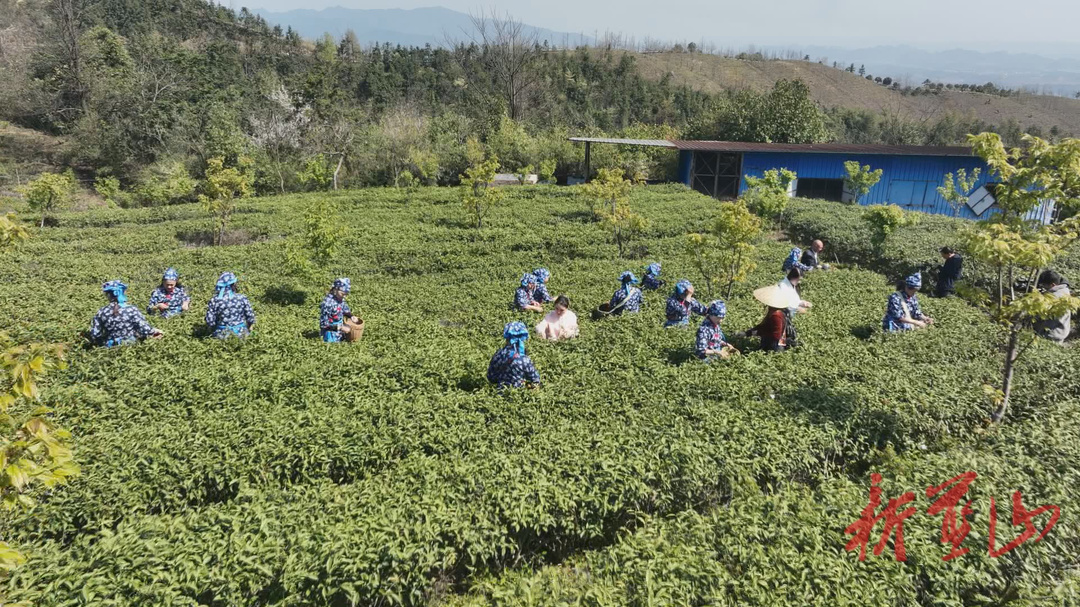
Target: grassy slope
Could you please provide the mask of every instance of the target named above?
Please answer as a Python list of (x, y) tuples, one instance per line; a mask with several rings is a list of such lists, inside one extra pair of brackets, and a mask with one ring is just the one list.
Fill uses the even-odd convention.
[[(3, 522), (2, 533), (30, 551), (31, 560), (8, 584), (9, 595), (51, 605), (111, 600), (115, 604), (306, 604), (468, 602), (524, 603), (537, 587), (541, 604), (593, 596), (585, 603), (613, 605), (715, 601), (719, 604), (912, 604), (928, 592), (953, 605), (967, 592), (1005, 593), (998, 581), (1011, 582), (1025, 597), (1061, 584), (1063, 563), (1080, 547), (1079, 519), (1067, 514), (1040, 545), (1026, 545), (1010, 558), (941, 563), (937, 519), (924, 516), (908, 524), (909, 566), (880, 559), (862, 566), (842, 551), (842, 529), (865, 503), (867, 467), (887, 474), (889, 493), (929, 486), (971, 467), (981, 474), (974, 495), (981, 503), (1022, 486), (1028, 504), (1057, 503), (1068, 513), (1080, 508), (1074, 464), (1080, 444), (1075, 351), (1036, 344), (1032, 372), (1022, 374), (1014, 423), (990, 434), (977, 431), (985, 408), (977, 386), (996, 374), (992, 325), (959, 301), (925, 302), (942, 323), (932, 331), (885, 340), (875, 334), (889, 288), (877, 274), (851, 269), (810, 277), (803, 295), (817, 305), (799, 324), (806, 348), (777, 358), (756, 354), (712, 367), (688, 361), (692, 332), (660, 328), (662, 294), (650, 294), (645, 314), (608, 323), (583, 322), (582, 338), (568, 344), (529, 344), (547, 385), (542, 391), (499, 396), (482, 379), (504, 322), (521, 316), (506, 309), (520, 272), (543, 264), (553, 271), (552, 289), (569, 293), (580, 313), (609, 296), (619, 271), (645, 263), (618, 261), (603, 232), (585, 219), (571, 189), (519, 189), (480, 232), (462, 225), (453, 190), (425, 190), (406, 205), (396, 190), (337, 193), (352, 233), (338, 265), (326, 275), (349, 274), (369, 327), (362, 344), (330, 348), (314, 339), (315, 309), (326, 282), (283, 278), (281, 236), (294, 231), (308, 195), (257, 200), (235, 223), (267, 239), (248, 245), (210, 249), (185, 248), (175, 235), (206, 225), (197, 206), (65, 214), (60, 228), (46, 230), (0, 266), (0, 319), (19, 339), (70, 340), (100, 304), (99, 283), (117, 275), (129, 281), (135, 302), (144, 300), (165, 265), (177, 265), (193, 289), (195, 314), (161, 323), (166, 340), (117, 350), (74, 351), (71, 371), (49, 382), (49, 400), (75, 434), (84, 475), (21, 520)], [(692, 275), (682, 235), (707, 223), (716, 202), (675, 186), (639, 192), (635, 204), (650, 219), (649, 258), (663, 261), (667, 280)], [(212, 281), (223, 268), (237, 270), (260, 315), (256, 335), (244, 344), (193, 338)], [(765, 242), (751, 282), (729, 301), (729, 329), (746, 328), (761, 315), (748, 290), (774, 280), (787, 245)], [(969, 543), (985, 546), (986, 518), (977, 518)]]
[(973, 116), (992, 124), (999, 124), (1008, 119), (1014, 119), (1024, 128), (1035, 124), (1047, 131), (1055, 125), (1067, 133), (1080, 134), (1080, 100), (1052, 96), (1026, 95), (1007, 98), (977, 93), (947, 92), (934, 96), (906, 96), (853, 74), (814, 62), (796, 61), (747, 61), (703, 54), (652, 53), (636, 55), (638, 66), (647, 77), (657, 79), (670, 72), (674, 82), (713, 92), (732, 88), (765, 91), (780, 79), (800, 79), (808, 84), (815, 100), (827, 107), (849, 107), (898, 114), (913, 120), (931, 120), (948, 111), (967, 116)]

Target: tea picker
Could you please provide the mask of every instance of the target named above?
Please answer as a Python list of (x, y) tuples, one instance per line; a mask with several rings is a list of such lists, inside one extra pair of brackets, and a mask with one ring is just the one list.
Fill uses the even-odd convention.
[(528, 272), (523, 275), (519, 286), (515, 292), (513, 307), (519, 311), (525, 311), (544, 312), (543, 306), (537, 298), (538, 285), (539, 281), (533, 272)]
[(720, 325), (726, 316), (726, 304), (720, 300), (714, 300), (706, 309), (706, 317), (698, 329), (695, 344), (695, 354), (699, 359), (706, 360), (716, 357), (727, 358), (733, 353), (738, 353), (737, 349), (726, 341)]
[(777, 284), (754, 290), (753, 297), (766, 306), (767, 310), (764, 319), (756, 326), (746, 331), (744, 335), (750, 337), (756, 336), (760, 337), (762, 350), (769, 352), (781, 352), (795, 345), (793, 327), (790, 322), (789, 309), (798, 308), (800, 301), (798, 296), (794, 289), (785, 288)]
[(99, 309), (93, 318), (89, 332), (90, 340), (96, 345), (110, 347), (133, 343), (140, 339), (148, 337), (159, 338), (163, 336), (162, 332), (149, 325), (146, 319), (138, 308), (127, 303), (126, 293), (127, 285), (117, 279), (102, 284), (102, 290), (109, 302), (106, 306)]
[(362, 320), (353, 314), (345, 299), (351, 290), (351, 279), (343, 277), (334, 281), (329, 292), (320, 304), (320, 331), (323, 341), (329, 343), (337, 343), (345, 339), (349, 341), (356, 341), (362, 333)]
[(907, 277), (888, 298), (887, 309), (882, 322), (884, 331), (889, 333), (906, 331), (929, 326), (934, 321), (922, 312), (917, 299), (917, 294), (922, 285), (921, 273), (917, 272)]
[(642, 290), (658, 290), (662, 288), (665, 283), (659, 278), (662, 268), (660, 263), (652, 263), (646, 266), (642, 284)]
[(533, 275), (536, 279), (537, 283), (534, 293), (534, 297), (535, 301), (542, 304), (552, 302), (556, 299), (548, 292), (547, 283), (550, 280), (551, 272), (545, 268), (540, 268), (533, 271)]
[(180, 315), (188, 310), (190, 305), (190, 298), (184, 286), (179, 283), (179, 274), (177, 270), (170, 267), (164, 273), (160, 285), (152, 292), (147, 309), (148, 314), (159, 314), (164, 318)]
[(216, 284), (217, 293), (208, 303), (205, 319), (205, 323), (212, 332), (212, 336), (218, 339), (226, 339), (232, 337), (244, 338), (248, 335), (256, 320), (254, 311), (247, 297), (237, 292), (236, 287), (237, 279), (234, 273), (226, 272), (221, 275)]
[(608, 309), (607, 314), (617, 316), (625, 312), (632, 313), (636, 313), (640, 311), (642, 303), (642, 290), (633, 286), (639, 283), (637, 277), (631, 271), (625, 271), (620, 276), (621, 287), (615, 291), (608, 305)]
[(505, 345), (496, 352), (491, 359), (487, 373), (487, 380), (501, 388), (518, 388), (529, 384), (533, 387), (538, 387), (541, 382), (539, 374), (530, 358), (526, 353), (525, 346), (529, 334), (526, 325), (518, 320), (505, 325), (503, 336), (506, 341)]
[(809, 271), (813, 268), (801, 262), (802, 253), (802, 249), (796, 247), (791, 249), (788, 256), (783, 263), (782, 271), (786, 273), (795, 268), (804, 273)]
[(694, 288), (689, 280), (683, 279), (677, 283), (671, 295), (667, 300), (665, 312), (666, 319), (664, 327), (688, 326), (691, 313), (701, 316), (706, 315), (707, 307), (693, 298)]

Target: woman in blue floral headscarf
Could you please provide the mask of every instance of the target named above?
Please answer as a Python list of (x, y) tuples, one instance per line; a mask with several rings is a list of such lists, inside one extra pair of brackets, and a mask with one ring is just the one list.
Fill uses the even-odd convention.
[(783, 264), (783, 272), (787, 273), (794, 268), (798, 269), (803, 274), (813, 269), (812, 267), (801, 262), (802, 250), (797, 247), (792, 249)]
[(109, 302), (106, 306), (99, 309), (92, 321), (89, 334), (92, 342), (99, 346), (111, 347), (135, 342), (139, 339), (148, 337), (159, 338), (164, 335), (161, 331), (150, 326), (139, 309), (127, 303), (126, 293), (127, 285), (116, 279), (102, 284), (102, 290)]
[(883, 331), (888, 332), (899, 332), (925, 327), (932, 324), (933, 320), (922, 312), (916, 296), (922, 285), (921, 273), (917, 272), (905, 279), (888, 299), (886, 315), (883, 319)]
[(212, 332), (212, 336), (219, 339), (234, 337), (244, 338), (248, 335), (256, 320), (254, 310), (246, 297), (236, 291), (237, 277), (231, 272), (226, 272), (221, 275), (216, 284), (216, 296), (209, 301), (205, 318), (205, 323)]
[(545, 268), (534, 269), (533, 275), (536, 279), (537, 283), (534, 295), (535, 300), (540, 303), (548, 303), (553, 302), (555, 298), (551, 295), (547, 288), (547, 283), (551, 276), (550, 271)]
[(706, 315), (706, 306), (697, 301), (693, 298), (694, 288), (690, 281), (684, 279), (677, 283), (673, 292), (667, 301), (665, 313), (666, 319), (664, 327), (688, 326), (690, 314)]
[(615, 291), (609, 303), (610, 309), (610, 315), (620, 315), (624, 312), (633, 313), (639, 312), (642, 304), (642, 291), (634, 286), (639, 282), (635, 275), (629, 271), (625, 271), (620, 276), (621, 287)]
[(537, 290), (538, 280), (534, 273), (528, 272), (523, 275), (519, 286), (516, 290), (513, 304), (514, 308), (520, 311), (527, 311), (544, 312), (543, 305), (537, 300)]
[(645, 273), (642, 282), (642, 286), (643, 290), (657, 290), (663, 287), (663, 281), (660, 280), (661, 267), (661, 263), (652, 263), (645, 267)]
[(726, 315), (726, 304), (720, 300), (714, 300), (706, 309), (706, 316), (698, 330), (695, 342), (695, 355), (700, 359), (706, 359), (716, 356), (726, 358), (735, 348), (727, 342), (720, 326)]
[(320, 305), (320, 331), (324, 342), (332, 343), (341, 342), (344, 336), (352, 330), (344, 321), (349, 320), (355, 323), (360, 321), (352, 313), (345, 299), (351, 290), (351, 279), (342, 277), (334, 281), (331, 289)]
[(163, 275), (161, 283), (152, 293), (147, 310), (148, 314), (159, 314), (165, 318), (179, 315), (188, 310), (190, 305), (190, 298), (183, 285), (179, 283), (179, 275), (176, 269), (168, 268)]
[(541, 382), (540, 376), (529, 356), (526, 354), (525, 343), (529, 335), (526, 325), (518, 320), (505, 325), (503, 336), (506, 341), (505, 345), (494, 354), (489, 364), (487, 375), (488, 380), (500, 388), (515, 387), (522, 387), (527, 383), (537, 387)]

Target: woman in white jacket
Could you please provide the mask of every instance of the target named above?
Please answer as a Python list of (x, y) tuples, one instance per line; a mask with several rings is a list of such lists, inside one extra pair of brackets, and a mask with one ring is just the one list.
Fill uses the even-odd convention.
[(566, 295), (560, 295), (555, 299), (554, 307), (536, 326), (537, 335), (542, 339), (553, 341), (575, 338), (579, 333), (576, 314), (569, 310), (570, 303)]

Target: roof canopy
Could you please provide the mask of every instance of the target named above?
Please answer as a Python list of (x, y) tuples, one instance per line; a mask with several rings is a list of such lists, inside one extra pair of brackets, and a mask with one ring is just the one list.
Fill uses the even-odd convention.
[(608, 138), (572, 137), (568, 140), (576, 142), (660, 147), (694, 151), (741, 153), (751, 152), (841, 154), (931, 156), (954, 156), (969, 157), (973, 155), (971, 148), (966, 146), (928, 146), (840, 144), (836, 143), (806, 144), (759, 143), (712, 141), (630, 139)]
[(676, 149), (683, 150), (725, 152), (774, 152), (837, 154), (868, 154), (930, 156), (973, 156), (971, 148), (964, 146), (928, 146), (839, 144), (835, 143), (807, 144), (756, 143), (711, 141), (695, 141), (677, 140), (671, 142)]
[(672, 148), (676, 147), (674, 143), (668, 140), (632, 139), (606, 138), (574, 137), (570, 137), (569, 140), (574, 142), (595, 143), (630, 145)]

